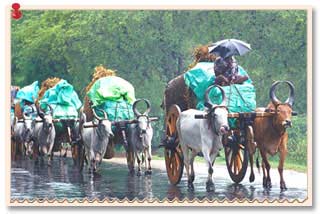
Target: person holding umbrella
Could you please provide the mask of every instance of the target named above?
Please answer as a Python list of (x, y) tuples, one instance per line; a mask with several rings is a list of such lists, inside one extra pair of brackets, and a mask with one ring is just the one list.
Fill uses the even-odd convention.
[(214, 83), (219, 85), (224, 86), (232, 84), (241, 84), (249, 79), (249, 77), (246, 73), (243, 75), (239, 74), (239, 68), (237, 63), (233, 56), (236, 55), (242, 55), (246, 53), (251, 50), (250, 44), (248, 44), (242, 41), (234, 39), (227, 39), (215, 43), (209, 48), (209, 52), (219, 56), (215, 61), (214, 70), (216, 78)]

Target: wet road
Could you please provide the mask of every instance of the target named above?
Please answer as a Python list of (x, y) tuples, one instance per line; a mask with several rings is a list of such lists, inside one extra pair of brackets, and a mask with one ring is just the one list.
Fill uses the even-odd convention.
[[(54, 159), (52, 167), (48, 167), (44, 164), (35, 165), (33, 160), (21, 160), (12, 162), (11, 173), (11, 199), (32, 199), (36, 198), (61, 199), (66, 198), (70, 200), (87, 198), (92, 199), (98, 198), (100, 201), (107, 197), (110, 199), (116, 198), (121, 199), (127, 197), (130, 201), (136, 197), (139, 199), (152, 199), (157, 198), (161, 200), (166, 197), (171, 200), (176, 197), (181, 200), (186, 197), (190, 200), (197, 198), (201, 200), (206, 197), (210, 200), (216, 199), (221, 200), (226, 198), (230, 200), (246, 198), (250, 200), (257, 199), (261, 200), (266, 199), (289, 199), (289, 201), (296, 199), (303, 201), (307, 196), (306, 174), (300, 173), (286, 175), (288, 190), (281, 193), (278, 183), (278, 179), (273, 179), (273, 187), (270, 191), (262, 188), (260, 176), (256, 174), (256, 181), (252, 184), (248, 182), (249, 170), (242, 184), (233, 184), (226, 172), (225, 166), (218, 166), (214, 167), (214, 176), (215, 190), (210, 192), (206, 191), (205, 183), (207, 175), (206, 170), (199, 167), (196, 173), (196, 178), (194, 182), (195, 190), (192, 192), (188, 191), (186, 176), (183, 176), (179, 185), (175, 186), (169, 184), (165, 170), (154, 168), (152, 175), (138, 177), (129, 175), (126, 166), (119, 163), (112, 163), (107, 160), (103, 162), (99, 175), (90, 175), (86, 167), (82, 173), (79, 173), (73, 166), (71, 159), (59, 159), (58, 157)], [(164, 165), (163, 161), (158, 163)]]

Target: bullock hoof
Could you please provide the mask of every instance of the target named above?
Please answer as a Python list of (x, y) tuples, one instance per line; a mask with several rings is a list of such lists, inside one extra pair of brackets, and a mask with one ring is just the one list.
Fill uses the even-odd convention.
[(207, 183), (206, 181), (206, 188), (207, 192), (211, 192), (215, 190), (214, 183), (212, 181), (208, 181)]
[(268, 179), (267, 180), (266, 184), (267, 188), (271, 188), (272, 186), (270, 178)]
[(132, 169), (130, 170), (129, 171), (129, 175), (134, 176), (135, 172), (135, 171), (136, 170)]
[(193, 182), (195, 178), (195, 177), (194, 173), (193, 175), (190, 175), (190, 181)]
[(137, 174), (138, 177), (142, 176), (141, 175), (141, 171), (138, 171)]
[(94, 173), (95, 173), (99, 174), (101, 170), (100, 166), (99, 168), (98, 166), (96, 169), (95, 167)]
[(250, 183), (252, 183), (255, 179), (255, 175), (252, 173), (249, 178)]
[(266, 177), (263, 177), (263, 187), (266, 188), (267, 188), (267, 184)]
[(188, 181), (188, 191), (194, 191), (194, 187), (193, 183)]
[(152, 174), (152, 170), (147, 170), (146, 172), (145, 170), (145, 175), (151, 175)]
[(90, 166), (88, 170), (89, 174), (93, 173), (93, 170)]
[(269, 179), (265, 177), (263, 179), (263, 187), (269, 189), (272, 187), (272, 186), (270, 178)]
[(280, 186), (281, 192), (282, 192), (286, 190), (287, 190), (287, 188), (285, 182), (280, 182)]

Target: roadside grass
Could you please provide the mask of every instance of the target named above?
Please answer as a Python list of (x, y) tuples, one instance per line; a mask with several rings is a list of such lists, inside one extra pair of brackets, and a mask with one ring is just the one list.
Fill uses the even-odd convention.
[[(308, 169), (306, 165), (294, 163), (288, 159), (285, 161), (284, 168), (286, 170), (292, 170), (303, 173), (307, 173), (307, 169)], [(224, 154), (224, 152), (222, 151), (220, 151), (220, 156), (216, 158), (215, 164), (220, 165), (226, 165)], [(272, 168), (277, 168), (278, 166), (278, 160), (279, 160), (277, 156), (273, 157), (272, 156), (269, 160), (270, 163)], [(152, 159), (157, 160), (163, 160), (164, 162), (164, 158), (163, 154), (160, 153), (163, 151), (159, 150), (153, 155)], [(205, 163), (205, 161), (203, 157), (201, 157), (197, 156), (195, 159), (196, 162)], [(255, 155), (254, 162), (254, 167), (256, 167), (256, 157)], [(261, 167), (261, 162), (262, 160), (260, 156), (259, 158), (260, 164), (260, 169)], [(248, 167), (250, 167), (250, 166), (248, 162)]]

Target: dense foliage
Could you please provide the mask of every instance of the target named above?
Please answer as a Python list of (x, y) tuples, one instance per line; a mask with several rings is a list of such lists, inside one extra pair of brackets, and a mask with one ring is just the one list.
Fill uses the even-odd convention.
[[(150, 99), (153, 105), (153, 115), (163, 116), (163, 112), (160, 106), (166, 82), (184, 71), (193, 60), (192, 51), (198, 44), (206, 44), (227, 38), (235, 38), (243, 40), (251, 44), (253, 50), (244, 56), (237, 57), (238, 62), (247, 70), (253, 80), (257, 90), (257, 106), (265, 106), (268, 102), (268, 90), (274, 80), (289, 80), (293, 82), (296, 88), (296, 97), (295, 110), (299, 112), (302, 123), (293, 132), (295, 140), (291, 140), (290, 144), (298, 144), (302, 141), (306, 142), (305, 128), (306, 124), (306, 76), (306, 56), (307, 41), (306, 32), (306, 11), (300, 10), (272, 10), (212, 11), (208, 10), (180, 11), (169, 10), (155, 11), (127, 11), (123, 10), (105, 11), (101, 10), (83, 11), (63, 10), (65, 11), (48, 10), (46, 11), (24, 11), (23, 19), (17, 21), (12, 19), (12, 84), (22, 86), (29, 84), (35, 80), (42, 81), (51, 76), (55, 76), (68, 80), (83, 97), (83, 90), (90, 81), (94, 66), (102, 64), (109, 68), (117, 70), (117, 75), (130, 81), (136, 87), (136, 96)], [(162, 121), (156, 125), (157, 132), (155, 138), (159, 140), (163, 126)]]

